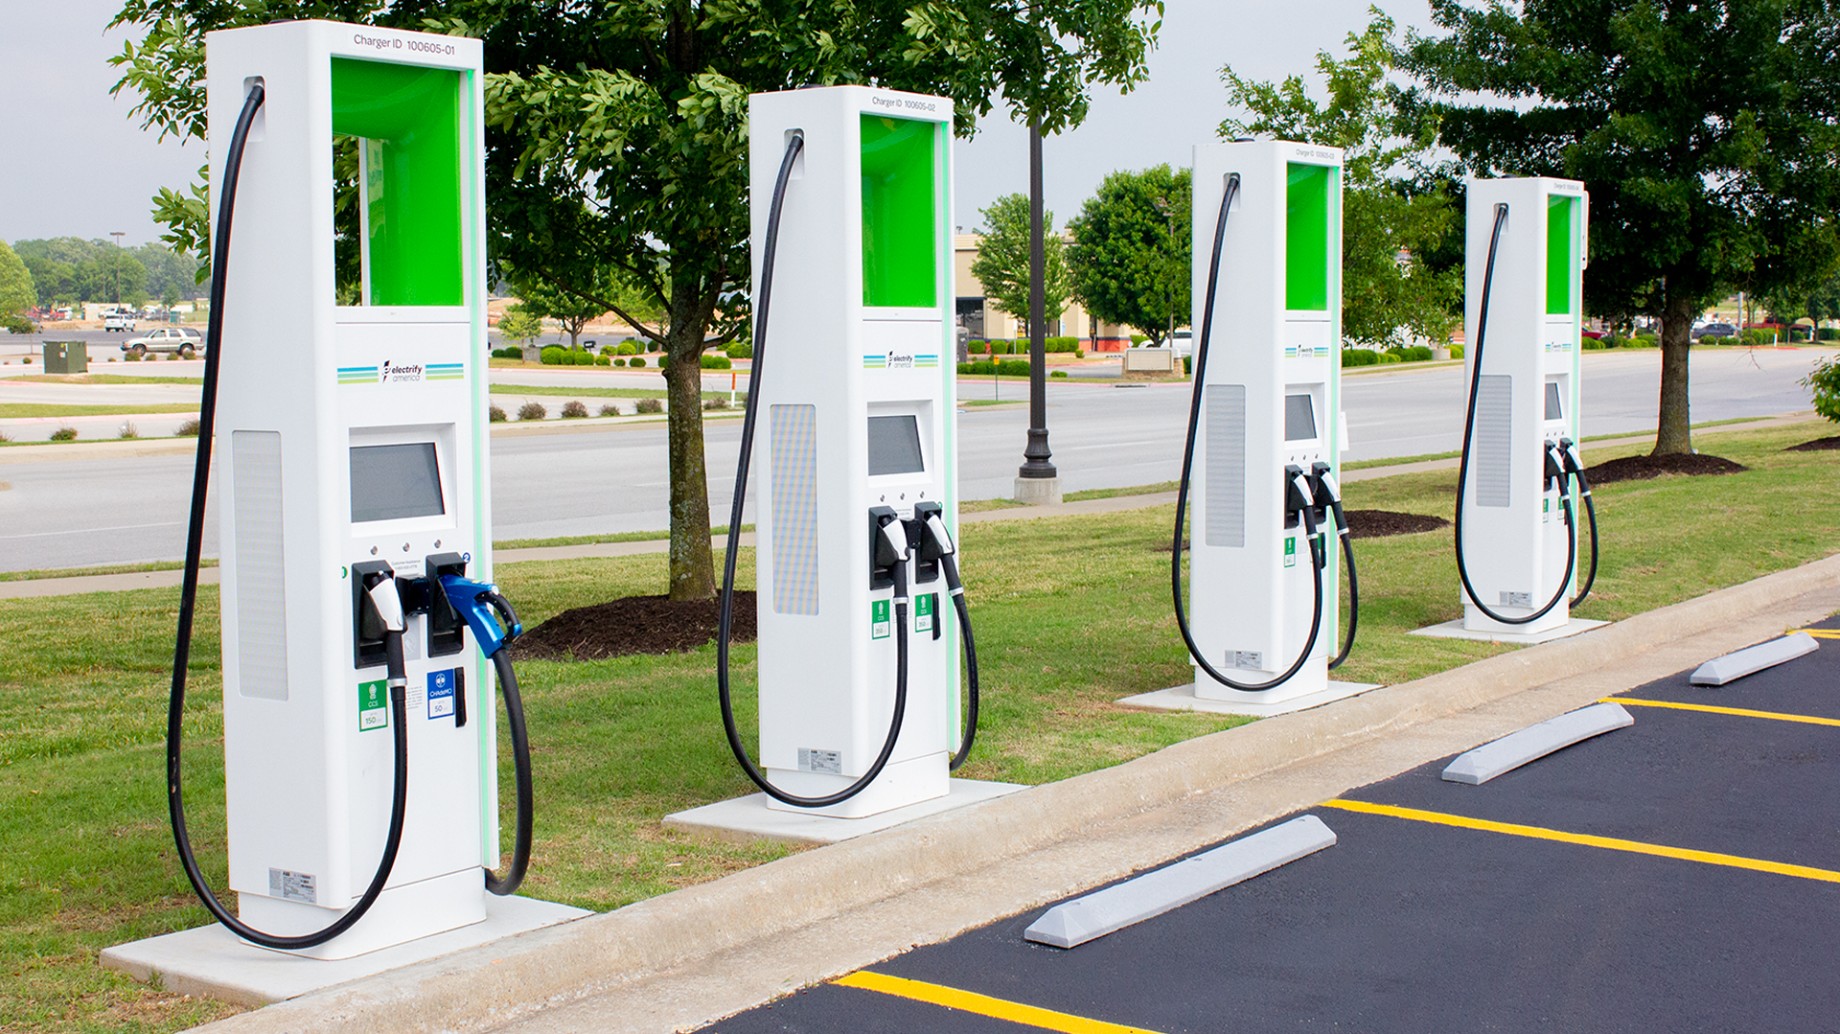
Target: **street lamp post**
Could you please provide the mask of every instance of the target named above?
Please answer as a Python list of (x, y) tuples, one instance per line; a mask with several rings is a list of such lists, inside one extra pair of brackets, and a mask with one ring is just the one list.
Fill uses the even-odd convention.
[(115, 305), (118, 311), (121, 303), (120, 282), (121, 266), (120, 262), (121, 252), (121, 238), (125, 235), (125, 231), (111, 231), (110, 235), (115, 239), (116, 249), (116, 259), (114, 263), (115, 299)]
[(1030, 304), (1030, 397), (1029, 424), (1023, 462), (1015, 481), (1016, 499), (1026, 503), (1053, 504), (1062, 501), (1057, 469), (1051, 462), (1045, 407), (1045, 262), (1042, 142), (1039, 120), (1030, 119), (1030, 201), (1031, 209)]

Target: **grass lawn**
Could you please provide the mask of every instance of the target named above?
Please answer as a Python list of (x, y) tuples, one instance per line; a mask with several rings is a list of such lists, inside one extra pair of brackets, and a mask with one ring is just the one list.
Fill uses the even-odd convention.
[(139, 376), (115, 374), (91, 373), (74, 375), (58, 374), (34, 374), (9, 379), (20, 381), (33, 381), (72, 384), (169, 384), (202, 385), (202, 377), (166, 376)]
[(0, 402), (0, 418), (74, 417), (85, 416), (168, 414), (176, 413), (196, 413), (200, 407), (195, 403), (181, 403), (102, 405)]
[[(552, 385), (523, 385), (495, 383), (490, 386), (490, 393), (496, 395), (521, 395), (567, 397), (626, 398), (640, 399), (647, 398), (664, 399), (668, 393), (663, 389), (621, 388), (594, 386), (573, 387)], [(713, 397), (712, 393), (705, 393), (705, 397)]]
[[(175, 1030), (234, 1010), (151, 990), (97, 967), (96, 952), (112, 943), (205, 923), (173, 856), (163, 803), (163, 717), (176, 591), (144, 591), (0, 603), (0, 702), (0, 1003), (7, 1031)], [(966, 525), (962, 536), (985, 685), (983, 728), (965, 776), (1038, 783), (1112, 765), (1242, 721), (1219, 716), (1139, 712), (1116, 707), (1117, 697), (1176, 685), (1192, 677), (1167, 600), (1169, 506), (1113, 514)], [(578, 663), (526, 661), (519, 666), (536, 750), (537, 838), (529, 894), (605, 910), (780, 857), (788, 847), (719, 843), (666, 830), (658, 820), (672, 810), (747, 793), (749, 786), (727, 754), (714, 702), (712, 647), (685, 654)], [(1833, 452), (1783, 453), (1784, 446), (1833, 432), (1813, 420), (1797, 427), (1700, 433), (1698, 446), (1753, 468), (1729, 477), (1621, 483), (1597, 489), (1605, 547), (1597, 587), (1580, 616), (1614, 620), (1840, 551), (1840, 484)], [(1356, 543), (1365, 598), (1360, 640), (1342, 678), (1396, 683), (1513, 648), (1406, 636), (1407, 631), (1460, 614), (1449, 530)], [(224, 849), (216, 589), (202, 590), (188, 731), (188, 798), (194, 839), (210, 876), (222, 887)], [(566, 608), (662, 588), (667, 558), (653, 554), (615, 559), (503, 565), (498, 581), (532, 625)], [(1448, 515), (1455, 472), (1434, 471), (1348, 485), (1349, 506)], [(751, 687), (754, 649), (736, 649), (740, 686)], [(1593, 450), (1592, 462), (1643, 449)]]

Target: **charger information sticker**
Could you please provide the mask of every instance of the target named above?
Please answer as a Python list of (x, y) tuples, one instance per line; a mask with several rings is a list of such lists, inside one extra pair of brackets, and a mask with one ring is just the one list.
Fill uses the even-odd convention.
[(1297, 538), (1293, 535), (1284, 537), (1283, 558), (1283, 567), (1288, 568), (1294, 567), (1297, 560)]
[(427, 674), (426, 703), (428, 720), (453, 717), (455, 713), (455, 690), (456, 682), (454, 669), (433, 670)]
[(365, 731), (388, 728), (388, 693), (386, 679), (359, 683), (358, 688), (359, 731)]
[(888, 638), (892, 634), (891, 607), (891, 600), (873, 600), (871, 604), (871, 639), (878, 639)]
[(926, 633), (931, 632), (934, 627), (934, 601), (937, 597), (933, 594), (923, 594), (915, 598), (915, 632)]
[(268, 873), (269, 897), (305, 902), (311, 904), (317, 904), (316, 875), (274, 868), (269, 868)]

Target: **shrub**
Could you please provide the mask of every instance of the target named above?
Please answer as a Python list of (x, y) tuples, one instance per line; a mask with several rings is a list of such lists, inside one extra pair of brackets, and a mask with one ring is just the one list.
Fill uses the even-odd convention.
[(200, 422), (196, 419), (192, 419), (183, 422), (174, 433), (178, 436), (185, 437), (195, 437), (199, 435), (201, 430)]
[(494, 423), (507, 421), (507, 415), (505, 410), (501, 407), (494, 405), (489, 407), (488, 414), (489, 422)]
[(1603, 350), (1608, 347), (1603, 339), (1584, 338), (1581, 344), (1582, 350)]
[(589, 413), (585, 405), (579, 401), (571, 400), (563, 406), (559, 416), (564, 419), (588, 418)]
[(59, 442), (76, 440), (79, 434), (78, 430), (72, 427), (66, 426), (62, 426), (51, 433), (49, 440)]
[(736, 341), (726, 347), (725, 353), (729, 359), (752, 359), (753, 350), (751, 342), (743, 341)]
[(1840, 423), (1840, 361), (1830, 357), (1825, 357), (1817, 361), (1813, 371), (1800, 382), (1811, 389), (1813, 398), (1813, 407), (1816, 413), (1836, 423)]
[(139, 438), (137, 426), (131, 421), (126, 421), (121, 426), (118, 433), (118, 438), (123, 439), (135, 439)]
[(967, 342), (967, 354), (981, 355), (986, 353), (989, 347), (987, 340), (977, 339), (972, 339)]
[(613, 367), (626, 367), (628, 364), (628, 360), (623, 357), (614, 357), (611, 362)]
[(1076, 348), (1074, 353), (1077, 358), (1083, 358), (1085, 354), (1084, 349)]
[(605, 367), (611, 366), (612, 357), (604, 353), (596, 356), (594, 361), (595, 365)]
[(559, 346), (544, 346), (540, 352), (540, 362), (544, 365), (561, 365), (566, 363), (567, 350)]
[(1449, 346), (1449, 352), (1452, 359), (1462, 359), (1465, 355), (1465, 346), (1453, 344)]
[(1048, 353), (1072, 353), (1078, 351), (1078, 338), (1069, 336), (1047, 337), (1044, 342), (1044, 351)]
[(0, 443), (8, 442), (12, 440), (9, 437), (3, 433), (0, 433)]
[(174, 352), (166, 354), (166, 361), (178, 361), (184, 358), (180, 353)]
[(1192, 376), (1193, 370), (1193, 354), (1182, 356), (1183, 372), (1185, 376)]
[(715, 397), (713, 398), (705, 399), (702, 404), (704, 410), (725, 410), (729, 408), (729, 404), (727, 399), (722, 397)]
[(703, 353), (700, 358), (700, 365), (702, 369), (721, 370), (731, 369), (733, 364), (727, 356), (707, 353)]
[(635, 412), (639, 414), (653, 415), (662, 413), (664, 409), (662, 400), (651, 398), (639, 399), (635, 406)]
[(1384, 351), (1376, 353), (1376, 364), (1382, 364), (1399, 363), (1403, 360), (1398, 353), (1393, 351)]
[(616, 405), (610, 403), (600, 405), (598, 415), (602, 417), (615, 417), (621, 415), (621, 412)]
[(646, 359), (642, 356), (635, 355), (628, 360), (628, 365), (633, 368), (641, 368), (646, 366)]
[(1063, 370), (1055, 370), (1049, 372), (1049, 378), (1059, 378), (1064, 379), (1069, 377), (1068, 371)]
[(1341, 363), (1342, 367), (1361, 367), (1375, 365), (1379, 360), (1379, 353), (1365, 347), (1347, 347), (1342, 350)]
[(571, 349), (568, 354), (570, 364), (579, 366), (586, 365), (594, 365), (595, 358), (594, 354), (585, 350)]
[(1720, 343), (1720, 338), (1710, 334), (1704, 334), (1698, 339), (1698, 343), (1702, 345), (1714, 345)]
[(547, 409), (540, 403), (531, 401), (523, 404), (519, 409), (517, 414), (520, 421), (532, 421), (544, 419), (547, 415)]
[(623, 356), (631, 356), (639, 353), (639, 348), (634, 339), (629, 338), (622, 341), (616, 346), (615, 351), (616, 355)]
[[(142, 356), (133, 352), (128, 352), (123, 355), (124, 361), (131, 362), (138, 362), (142, 360)], [(30, 362), (30, 357), (28, 356), (25, 361), (28, 365)]]
[(1137, 347), (1143, 345), (1148, 339), (1147, 335), (1138, 334), (1133, 334), (1129, 336), (1130, 338), (1130, 343), (1132, 347)]
[[(1817, 339), (1821, 341), (1833, 341), (1840, 340), (1840, 328), (1826, 327), (1820, 327), (1817, 332)], [(28, 363), (31, 359), (28, 357)]]
[(1030, 363), (1025, 360), (983, 360), (957, 364), (958, 373), (965, 375), (988, 375), (995, 374), (1001, 376), (1028, 376), (1030, 372)]

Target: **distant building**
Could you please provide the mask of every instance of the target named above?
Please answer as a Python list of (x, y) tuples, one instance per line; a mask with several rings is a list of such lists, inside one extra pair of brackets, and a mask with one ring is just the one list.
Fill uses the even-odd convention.
[[(981, 244), (982, 234), (960, 234), (954, 236), (954, 283), (957, 317), (969, 329), (972, 339), (1014, 340), (1027, 337), (1026, 321), (997, 309), (987, 301), (982, 284), (970, 271)], [(1120, 351), (1129, 346), (1131, 329), (1094, 320), (1076, 301), (1071, 301), (1058, 318), (1049, 317), (1047, 329), (1048, 336), (1071, 336), (1084, 339), (1087, 351)]]

